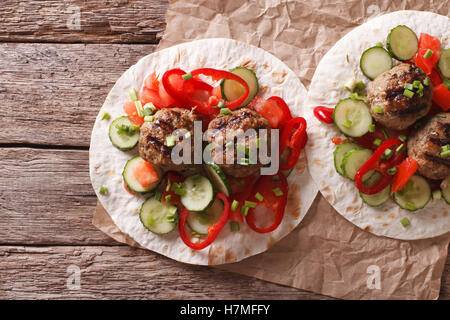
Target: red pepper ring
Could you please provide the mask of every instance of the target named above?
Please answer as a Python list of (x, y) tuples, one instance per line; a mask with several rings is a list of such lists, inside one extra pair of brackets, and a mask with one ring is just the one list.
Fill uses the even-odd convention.
[[(240, 83), (244, 88), (244, 94), (239, 98), (235, 100), (231, 101), (225, 101), (225, 107), (232, 110), (240, 106), (247, 98), (249, 94), (249, 87), (247, 83), (240, 77), (232, 73), (227, 71), (210, 68), (200, 68), (192, 71), (191, 73), (193, 77), (197, 77), (202, 74), (206, 76), (210, 76), (215, 81), (221, 80), (223, 79), (234, 80)], [(187, 96), (186, 99), (190, 99)]]
[[(168, 70), (164, 73), (162, 77), (161, 82), (166, 92), (183, 107), (187, 106), (187, 103), (183, 94), (182, 86), (178, 89), (173, 86), (170, 80), (170, 77), (174, 76), (178, 76), (181, 78), (182, 74), (183, 75), (187, 73), (181, 69), (177, 68), (176, 68)], [(183, 81), (185, 80), (180, 80)]]
[[(259, 180), (255, 184), (253, 191), (253, 194), (260, 193), (264, 198), (262, 202), (258, 202), (253, 196), (252, 200), (260, 205), (264, 205), (269, 209), (275, 212), (273, 224), (265, 228), (258, 227), (255, 223), (255, 208), (250, 208), (246, 217), (246, 222), (251, 229), (259, 233), (268, 233), (274, 231), (281, 223), (284, 216), (285, 208), (287, 203), (288, 189), (288, 185), (287, 180), (284, 174), (279, 172), (274, 176), (261, 176)], [(274, 184), (273, 180), (271, 181), (276, 175), (280, 180), (276, 182), (276, 185), (280, 185), (280, 189), (284, 193), (280, 196), (275, 196), (272, 188)]]
[[(378, 149), (374, 152), (370, 159), (366, 161), (363, 165), (358, 171), (355, 176), (355, 185), (362, 193), (370, 195), (371, 194), (375, 194), (381, 191), (389, 185), (393, 179), (393, 176), (388, 174), (387, 171), (390, 168), (395, 166), (400, 163), (401, 155), (397, 155), (390, 161), (386, 164), (381, 162), (381, 158), (386, 150), (391, 147), (397, 144), (401, 144), (403, 142), (400, 140), (395, 138), (391, 138), (382, 143)], [(369, 188), (364, 185), (363, 180), (363, 176), (367, 173), (373, 170), (378, 171), (382, 176), (381, 180), (374, 186)]]
[(219, 109), (215, 108), (211, 108), (208, 102), (214, 88), (207, 83), (197, 78), (193, 78), (185, 81), (183, 87), (183, 95), (186, 101), (187, 105), (191, 108), (196, 107), (196, 111), (200, 113), (205, 115), (213, 113)]
[(330, 108), (322, 106), (318, 106), (313, 109), (313, 113), (316, 118), (322, 122), (329, 124), (333, 123), (333, 119), (332, 114), (333, 114), (334, 108)]
[(306, 130), (307, 126), (306, 120), (302, 117), (299, 117), (289, 120), (285, 126), (282, 131), (280, 139), (280, 157), (288, 147), (290, 151), (288, 158), (285, 163), (280, 163), (280, 170), (288, 170), (295, 166), (302, 149), (304, 148), (306, 144), (308, 139)]
[(217, 237), (225, 225), (228, 220), (230, 209), (230, 204), (228, 198), (223, 194), (219, 193), (215, 196), (219, 199), (223, 201), (224, 206), (224, 210), (218, 222), (208, 227), (208, 234), (207, 238), (203, 241), (198, 243), (194, 243), (187, 237), (185, 229), (187, 217), (191, 213), (184, 207), (181, 213), (178, 227), (181, 239), (186, 245), (195, 250), (201, 250), (205, 248), (211, 244)]

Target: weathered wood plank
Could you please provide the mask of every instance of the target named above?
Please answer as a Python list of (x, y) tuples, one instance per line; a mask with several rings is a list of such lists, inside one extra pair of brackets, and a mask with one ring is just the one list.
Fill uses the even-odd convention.
[(0, 130), (0, 143), (25, 143), (49, 145), (89, 146), (91, 130), (96, 116), (108, 93), (121, 74), (140, 58), (154, 51), (155, 45), (133, 45), (59, 44), (24, 44), (2, 43), (0, 47), (0, 98), (2, 109), (0, 121), (8, 124), (8, 130)]
[[(326, 299), (327, 297), (231, 273), (208, 267), (195, 266), (178, 263), (160, 255), (143, 250), (120, 246), (104, 247), (36, 247), (2, 246), (0, 250), (0, 280), (0, 299), (313, 299)], [(67, 288), (67, 281), (72, 272), (68, 271), (70, 264), (80, 267), (80, 290), (71, 290)]]
[(23, 1), (19, 0), (2, 0), (0, 6), (0, 41), (15, 42), (58, 42), (73, 43), (77, 42), (92, 43), (158, 43), (158, 33), (165, 29), (165, 15), (168, 5), (168, 0), (68, 0), (64, 1), (46, 0)]
[(68, 245), (87, 244), (112, 244), (116, 243), (93, 226), (91, 222), (96, 203), (96, 198), (89, 179), (88, 151), (82, 150), (47, 150), (23, 148), (5, 148), (0, 150), (1, 157), (0, 162), (0, 224), (0, 244), (64, 244)]

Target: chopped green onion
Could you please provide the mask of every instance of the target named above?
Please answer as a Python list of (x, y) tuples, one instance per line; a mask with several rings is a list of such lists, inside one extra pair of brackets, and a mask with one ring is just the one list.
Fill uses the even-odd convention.
[(233, 145), (233, 142), (229, 141), (231, 142), (227, 142), (225, 145), (225, 148), (227, 148)]
[(437, 114), (436, 116), (440, 118), (446, 118), (446, 115), (444, 114)]
[(155, 120), (155, 116), (153, 115), (148, 115), (150, 116), (145, 116), (144, 119), (145, 122), (153, 122)]
[(346, 58), (347, 63), (351, 63), (349, 61), (349, 56), (347, 53)]
[(381, 145), (382, 141), (382, 140), (378, 138), (374, 140), (373, 143), (374, 145), (379, 147)]
[(369, 124), (369, 132), (373, 133), (374, 132), (376, 131), (376, 128), (375, 124), (371, 124), (370, 126)]
[(176, 195), (183, 196), (185, 195), (186, 191), (184, 188), (184, 183), (180, 182), (181, 183), (174, 183), (172, 189)]
[(415, 205), (414, 204), (414, 203), (408, 201), (405, 206), (405, 207), (407, 210), (411, 210), (411, 211), (416, 209)]
[(442, 194), (441, 190), (434, 190), (432, 194), (433, 200), (440, 200), (442, 198)]
[(283, 195), (284, 194), (282, 190), (281, 189), (277, 187), (277, 188), (272, 189), (272, 190), (275, 195), (276, 196), (278, 197)]
[(450, 150), (446, 150), (448, 151), (441, 152), (440, 155), (441, 157), (445, 158), (450, 156)]
[(382, 42), (378, 42), (376, 45), (377, 47), (381, 47), (382, 48), (383, 47), (383, 43)]
[(398, 139), (402, 141), (402, 142), (406, 141), (407, 137), (404, 135), (402, 134), (398, 136)]
[(142, 103), (139, 101), (135, 101), (136, 111), (137, 109), (138, 116), (142, 118), (143, 116), (144, 118)]
[(356, 86), (356, 80), (353, 78), (350, 79), (345, 83), (344, 88), (349, 91), (352, 92), (353, 92)]
[(361, 81), (359, 81), (356, 85), (354, 91), (359, 92), (363, 91), (365, 88), (365, 84)]
[(382, 157), (382, 159), (388, 159), (393, 155), (393, 151), (390, 149), (386, 149), (383, 154)]
[(405, 89), (403, 93), (403, 95), (411, 99), (412, 97), (413, 99), (414, 93), (414, 92), (410, 90), (406, 89)]
[(430, 85), (430, 81), (428, 77), (426, 77), (423, 81), (423, 85), (428, 86)]
[(442, 151), (445, 152), (445, 151), (450, 150), (450, 145), (448, 144), (446, 145), (441, 147)]
[(237, 200), (233, 200), (232, 204), (231, 205), (231, 210), (234, 211), (236, 210), (239, 205), (239, 202)]
[(110, 114), (107, 112), (103, 112), (101, 119), (102, 120), (109, 120), (110, 118)]
[(251, 163), (249, 162), (250, 160), (246, 158), (242, 158), (237, 161), (237, 163), (240, 165), (247, 166)]
[(165, 200), (166, 202), (170, 202), (172, 200), (172, 196), (170, 194), (165, 196)]
[(228, 115), (231, 114), (231, 110), (228, 108), (221, 108), (220, 110), (220, 114)]
[(129, 98), (130, 96), (131, 101), (137, 101), (138, 99), (137, 93), (135, 88), (131, 88), (128, 93), (129, 93)]
[(247, 216), (249, 209), (249, 207), (242, 206), (241, 209), (241, 214), (244, 214), (242, 215)]
[(248, 201), (247, 200), (244, 202), (244, 206), (251, 208), (256, 208), (257, 204), (256, 202)]
[(167, 185), (165, 189), (166, 192), (170, 191), (171, 187), (171, 182), (170, 178), (168, 178), (167, 183)]
[(103, 186), (101, 186), (99, 192), (101, 195), (105, 195), (109, 192), (108, 191), (107, 187)]
[(134, 135), (138, 130), (139, 132), (140, 127), (136, 125), (127, 125), (123, 124), (121, 125), (116, 125), (117, 130), (118, 129), (117, 133), (120, 135), (124, 133), (131, 136), (132, 135)]
[(240, 226), (239, 222), (231, 221), (230, 222), (230, 230), (231, 232), (235, 232), (240, 231)]
[(402, 144), (396, 148), (396, 152), (399, 154), (403, 153), (405, 149), (405, 144)]
[(192, 79), (193, 77), (191, 73), (187, 73), (183, 75), (182, 74), (182, 79), (185, 81)]
[(189, 131), (185, 133), (184, 138), (188, 139), (189, 138), (191, 137), (191, 132)]
[(160, 201), (162, 196), (162, 194), (160, 190), (156, 190), (154, 196), (155, 200)]
[(427, 59), (429, 59), (433, 56), (434, 52), (433, 50), (429, 49), (428, 49), (424, 55), (423, 57)]
[(384, 109), (381, 107), (375, 106), (373, 109), (375, 113), (379, 114), (383, 114), (384, 113)]
[(360, 95), (356, 92), (355, 92), (351, 94), (350, 97), (353, 100), (365, 100), (366, 96), (362, 95)]
[(351, 128), (352, 124), (352, 121), (351, 121), (347, 119), (342, 125), (347, 128)]
[(154, 103), (146, 103), (143, 108), (143, 114), (146, 116), (152, 115), (155, 112), (156, 108), (153, 104)]
[(256, 140), (256, 148), (260, 148), (260, 140), (258, 137)]
[(404, 88), (408, 90), (412, 90), (414, 89), (414, 85), (410, 83), (405, 83), (404, 86)]
[(225, 103), (222, 101), (220, 101), (217, 106), (219, 108), (224, 108), (225, 107)]
[(166, 139), (166, 144), (168, 147), (172, 147), (175, 146), (176, 143), (175, 138), (174, 136), (170, 135), (171, 136), (167, 136)]
[(422, 84), (419, 80), (415, 80), (413, 83), (413, 88), (418, 89), (422, 86), (422, 90), (423, 88)]
[(397, 168), (395, 167), (391, 167), (393, 168), (389, 168), (387, 171), (388, 174), (391, 175), (395, 175), (397, 171)]
[(400, 221), (404, 228), (405, 227), (406, 227), (410, 225), (410, 222), (408, 218), (406, 217), (405, 217), (400, 220)]
[(255, 198), (259, 201), (263, 201), (264, 197), (258, 192), (255, 194)]

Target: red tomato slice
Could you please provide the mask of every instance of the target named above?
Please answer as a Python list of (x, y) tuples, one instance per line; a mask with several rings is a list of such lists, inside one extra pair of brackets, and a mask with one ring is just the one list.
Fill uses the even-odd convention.
[[(263, 100), (262, 98), (256, 97), (250, 104), (249, 106), (266, 119), (267, 119), (269, 123), (272, 128), (279, 128), (280, 125), (285, 123), (288, 116), (285, 113), (284, 109), (279, 107), (278, 101), (272, 100)], [(289, 114), (290, 116), (290, 111)]]
[(129, 101), (124, 104), (123, 109), (132, 123), (136, 125), (141, 125), (144, 123), (144, 119), (138, 116), (138, 111), (137, 113), (135, 102), (133, 101)]
[(430, 35), (423, 33), (421, 33), (419, 40), (419, 48), (424, 48), (433, 50), (434, 52), (439, 51), (440, 51), (440, 48), (441, 44), (439, 39)]
[(434, 88), (433, 101), (435, 103), (441, 108), (445, 111), (447, 111), (450, 107), (450, 90), (448, 90), (446, 86), (442, 83), (441, 84)]
[(179, 107), (179, 104), (168, 94), (163, 85), (161, 85), (160, 84), (158, 93), (162, 103), (163, 107), (175, 107), (175, 106)]
[(442, 81), (439, 71), (436, 70), (436, 68), (434, 68), (431, 73), (431, 74), (427, 76), (429, 77), (431, 82), (433, 85), (433, 87), (436, 87), (443, 82)]
[(394, 177), (392, 188), (392, 193), (394, 193), (404, 188), (411, 177), (416, 171), (418, 167), (418, 164), (416, 160), (412, 158), (406, 158), (397, 168), (397, 172)]
[(145, 87), (152, 90), (158, 91), (160, 82), (159, 83), (158, 77), (155, 72), (148, 76), (144, 82), (144, 87)]
[(434, 66), (439, 60), (440, 55), (441, 51), (434, 51), (433, 55), (429, 58), (425, 58), (424, 56), (428, 50), (427, 48), (420, 48), (417, 53), (414, 59), (414, 63), (420, 68), (429, 76), (432, 72)]
[(144, 87), (141, 94), (141, 102), (143, 106), (148, 103), (153, 103), (154, 106), (159, 109), (163, 107), (164, 105), (163, 101), (160, 97), (158, 91), (153, 90), (146, 87)]
[(133, 172), (134, 175), (138, 181), (142, 186), (142, 187), (146, 188), (152, 184), (153, 183), (158, 181), (159, 177), (157, 173), (149, 162), (145, 161), (141, 161), (136, 167)]
[[(184, 180), (183, 176), (175, 172), (167, 172), (163, 186), (163, 191), (161, 201), (171, 203), (169, 204), (180, 205), (181, 203), (180, 196), (174, 193), (172, 189), (173, 184), (183, 182)], [(170, 201), (167, 201), (165, 197), (169, 195), (170, 195)], [(170, 180), (170, 186), (168, 189), (169, 182)]]

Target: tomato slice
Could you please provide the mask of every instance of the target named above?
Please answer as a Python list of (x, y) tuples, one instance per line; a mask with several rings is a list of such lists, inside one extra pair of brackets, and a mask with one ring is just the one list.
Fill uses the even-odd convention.
[(141, 125), (144, 123), (144, 119), (138, 116), (138, 114), (135, 103), (134, 101), (129, 101), (124, 104), (123, 109), (132, 123), (136, 125)]
[(425, 33), (421, 33), (419, 40), (419, 48), (424, 48), (433, 50), (435, 52), (440, 50), (441, 43), (439, 39), (430, 35)]
[(441, 51), (434, 51), (433, 55), (429, 58), (425, 58), (424, 56), (428, 50), (427, 48), (419, 48), (419, 49), (414, 59), (414, 63), (420, 68), (429, 76), (432, 72), (434, 66), (439, 60), (440, 55)]
[(158, 181), (159, 177), (157, 173), (153, 167), (149, 162), (145, 161), (141, 161), (134, 169), (133, 173), (136, 178), (138, 181), (142, 186), (142, 187), (147, 188), (151, 184)]
[(450, 92), (447, 88), (442, 82), (441, 84), (434, 88), (433, 101), (435, 103), (441, 108), (445, 111), (447, 111), (450, 107)]
[(165, 107), (180, 107), (180, 104), (178, 103), (168, 94), (163, 85), (160, 85), (159, 87), (158, 94), (161, 100), (162, 106)]
[(439, 71), (436, 70), (436, 68), (433, 68), (433, 69), (428, 77), (429, 77), (431, 82), (433, 86), (434, 87), (436, 87), (443, 82), (442, 81)]
[(157, 74), (154, 72), (144, 80), (144, 87), (145, 87), (152, 90), (158, 91), (160, 82), (159, 82)]
[(153, 90), (146, 87), (144, 87), (142, 92), (141, 95), (141, 102), (143, 106), (148, 103), (153, 103), (154, 106), (159, 109), (163, 107), (164, 105), (163, 101), (160, 97), (158, 91)]
[[(174, 193), (173, 189), (172, 188), (174, 183), (179, 183), (184, 181), (184, 177), (179, 174), (175, 172), (167, 172), (165, 178), (165, 180), (163, 186), (163, 191), (161, 201), (176, 205), (180, 205), (181, 203), (180, 196)], [(165, 199), (168, 195), (169, 196), (170, 200)]]
[(418, 167), (418, 164), (416, 160), (412, 158), (406, 158), (397, 168), (397, 172), (394, 177), (392, 188), (392, 193), (394, 193), (404, 188), (411, 177), (416, 171)]
[(263, 117), (268, 120), (269, 124), (272, 128), (279, 128), (285, 125), (292, 117), (289, 109), (285, 102), (281, 98), (273, 96), (266, 100), (256, 96), (248, 106), (253, 109)]

